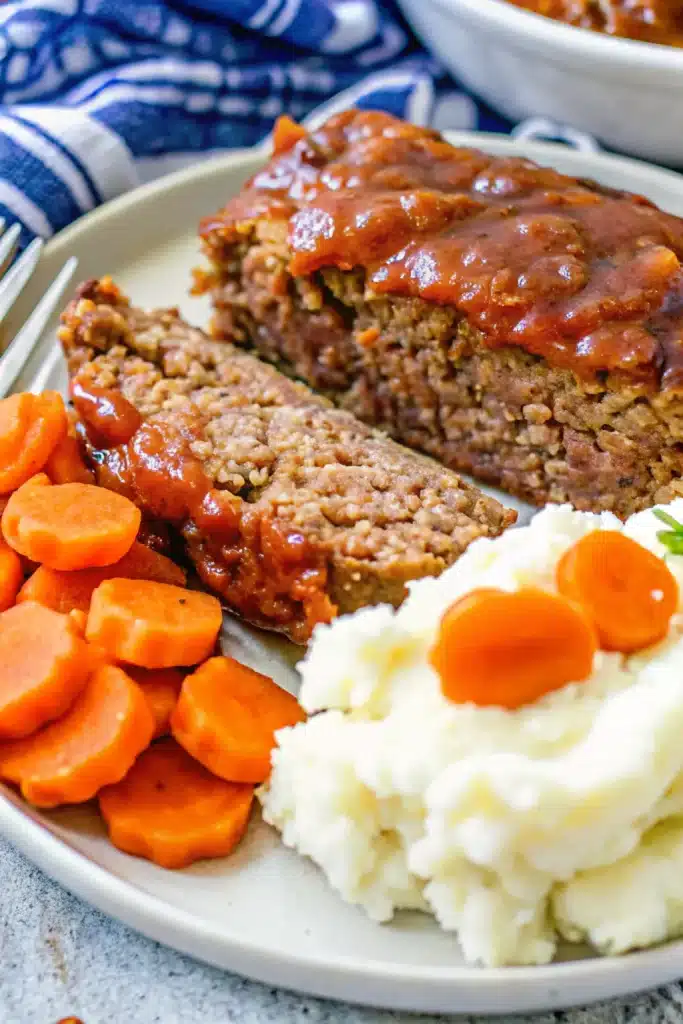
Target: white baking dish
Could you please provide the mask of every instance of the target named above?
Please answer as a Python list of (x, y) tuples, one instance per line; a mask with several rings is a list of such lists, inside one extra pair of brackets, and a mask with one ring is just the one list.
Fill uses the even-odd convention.
[(501, 113), (516, 121), (534, 115), (547, 117), (595, 135), (604, 145), (656, 162), (683, 167), (683, 49), (614, 38), (569, 26), (528, 12), (501, 0), (399, 0), (402, 10), (427, 47), (465, 84)]

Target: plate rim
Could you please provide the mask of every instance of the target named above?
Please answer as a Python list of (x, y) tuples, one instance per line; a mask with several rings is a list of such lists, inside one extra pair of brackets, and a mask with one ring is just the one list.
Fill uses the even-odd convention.
[[(182, 953), (253, 980), (316, 996), (392, 1010), (404, 1010), (431, 1014), (452, 1011), (451, 999), (459, 999), (458, 1012), (493, 1015), (563, 1009), (641, 992), (679, 978), (683, 964), (683, 940), (675, 940), (656, 947), (619, 956), (598, 956), (555, 964), (490, 968), (465, 965), (423, 967), (338, 957), (333, 963), (319, 955), (290, 953), (254, 942), (230, 938), (200, 918), (140, 889), (136, 884), (102, 867), (43, 824), (39, 811), (32, 811), (15, 795), (0, 785), (0, 831), (43, 872), (87, 903), (146, 937)], [(419, 985), (430, 992), (426, 1000), (414, 992)], [(618, 979), (629, 975), (628, 988), (623, 988)], [(379, 989), (391, 985), (391, 996), (382, 995)], [(573, 983), (589, 981), (589, 992)], [(504, 992), (505, 1006), (500, 1005), (499, 993)], [(228, 955), (216, 955), (210, 950), (220, 949)]]
[[(237, 149), (225, 154), (211, 156), (197, 164), (165, 174), (111, 199), (86, 213), (51, 237), (44, 246), (43, 259), (53, 256), (79, 237), (81, 233), (96, 229), (101, 222), (126, 211), (130, 207), (152, 200), (158, 195), (217, 176), (224, 170), (230, 170), (240, 166), (247, 168), (268, 156), (267, 147), (259, 146)], [(619, 155), (600, 150), (587, 152), (577, 149), (566, 144), (516, 138), (501, 133), (464, 131), (443, 131), (441, 135), (454, 145), (482, 149), (492, 148), (499, 152), (525, 156), (538, 161), (545, 159), (552, 163), (552, 156), (561, 156), (563, 160), (579, 165), (588, 161), (597, 165), (614, 169), (623, 168), (638, 174), (655, 185), (659, 181), (671, 187), (678, 186), (683, 196), (683, 174), (636, 158)]]
[[(432, 1013), (453, 1011), (455, 1001), (459, 1012), (503, 1013), (562, 1008), (635, 992), (672, 981), (683, 974), (683, 940), (673, 940), (657, 947), (617, 957), (600, 956), (536, 966), (483, 967), (467, 965), (440, 966), (408, 965), (338, 955), (333, 962), (320, 954), (296, 953), (227, 935), (209, 922), (139, 888), (136, 884), (98, 864), (41, 821), (40, 812), (31, 809), (4, 787), (0, 787), (0, 831), (45, 873), (101, 911), (153, 939), (189, 955), (256, 980), (325, 997), (381, 1007)], [(46, 245), (43, 258), (57, 259), (85, 233), (101, 229), (109, 219), (128, 214), (170, 191), (200, 186), (204, 181), (241, 167), (250, 174), (266, 153), (262, 146), (216, 156), (142, 185), (101, 205), (55, 235)], [(624, 169), (641, 177), (645, 193), (649, 183), (683, 193), (683, 175), (632, 158), (575, 150), (560, 144), (513, 139), (503, 134), (464, 132), (444, 132), (452, 143), (524, 156), (552, 164), (554, 155), (586, 172), (586, 164), (591, 164), (597, 177), (601, 168)], [(504, 991), (504, 1007), (495, 994)]]

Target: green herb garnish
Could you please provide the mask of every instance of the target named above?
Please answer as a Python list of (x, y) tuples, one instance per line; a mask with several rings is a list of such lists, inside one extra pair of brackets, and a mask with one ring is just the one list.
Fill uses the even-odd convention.
[(657, 533), (658, 540), (667, 548), (670, 553), (678, 555), (683, 555), (683, 525), (672, 516), (662, 509), (657, 508), (652, 511), (658, 519), (670, 528), (666, 530), (662, 530)]

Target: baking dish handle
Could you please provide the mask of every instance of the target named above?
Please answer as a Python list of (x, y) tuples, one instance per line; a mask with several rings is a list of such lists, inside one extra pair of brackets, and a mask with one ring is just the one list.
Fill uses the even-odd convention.
[(520, 122), (511, 132), (511, 137), (526, 141), (546, 141), (563, 143), (581, 152), (600, 152), (601, 148), (594, 138), (588, 134), (574, 129), (567, 125), (542, 117), (533, 117)]

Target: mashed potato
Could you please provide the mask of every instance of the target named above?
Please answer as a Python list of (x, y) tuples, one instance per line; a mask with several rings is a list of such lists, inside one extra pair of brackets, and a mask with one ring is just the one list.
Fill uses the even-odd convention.
[[(282, 832), (283, 842), (315, 860), (344, 899), (360, 905), (377, 921), (388, 921), (397, 908), (420, 908), (433, 914), (443, 928), (456, 932), (467, 960), (488, 965), (542, 963), (552, 959), (558, 938), (588, 939), (599, 949), (612, 954), (683, 933), (683, 617), (678, 609), (664, 642), (635, 656), (597, 652), (589, 680), (567, 686), (515, 711), (450, 702), (427, 659), (445, 609), (457, 598), (478, 586), (515, 590), (527, 584), (553, 590), (555, 566), (566, 549), (591, 530), (621, 530), (666, 560), (683, 591), (683, 556), (671, 556), (656, 538), (662, 525), (649, 510), (632, 517), (625, 525), (609, 514), (593, 515), (553, 505), (536, 515), (530, 525), (472, 545), (458, 563), (438, 578), (416, 582), (402, 608), (372, 607), (318, 628), (302, 666), (301, 704), (313, 715), (307, 723), (279, 732), (270, 782), (261, 792), (265, 818)], [(683, 498), (666, 509), (683, 522)]]

